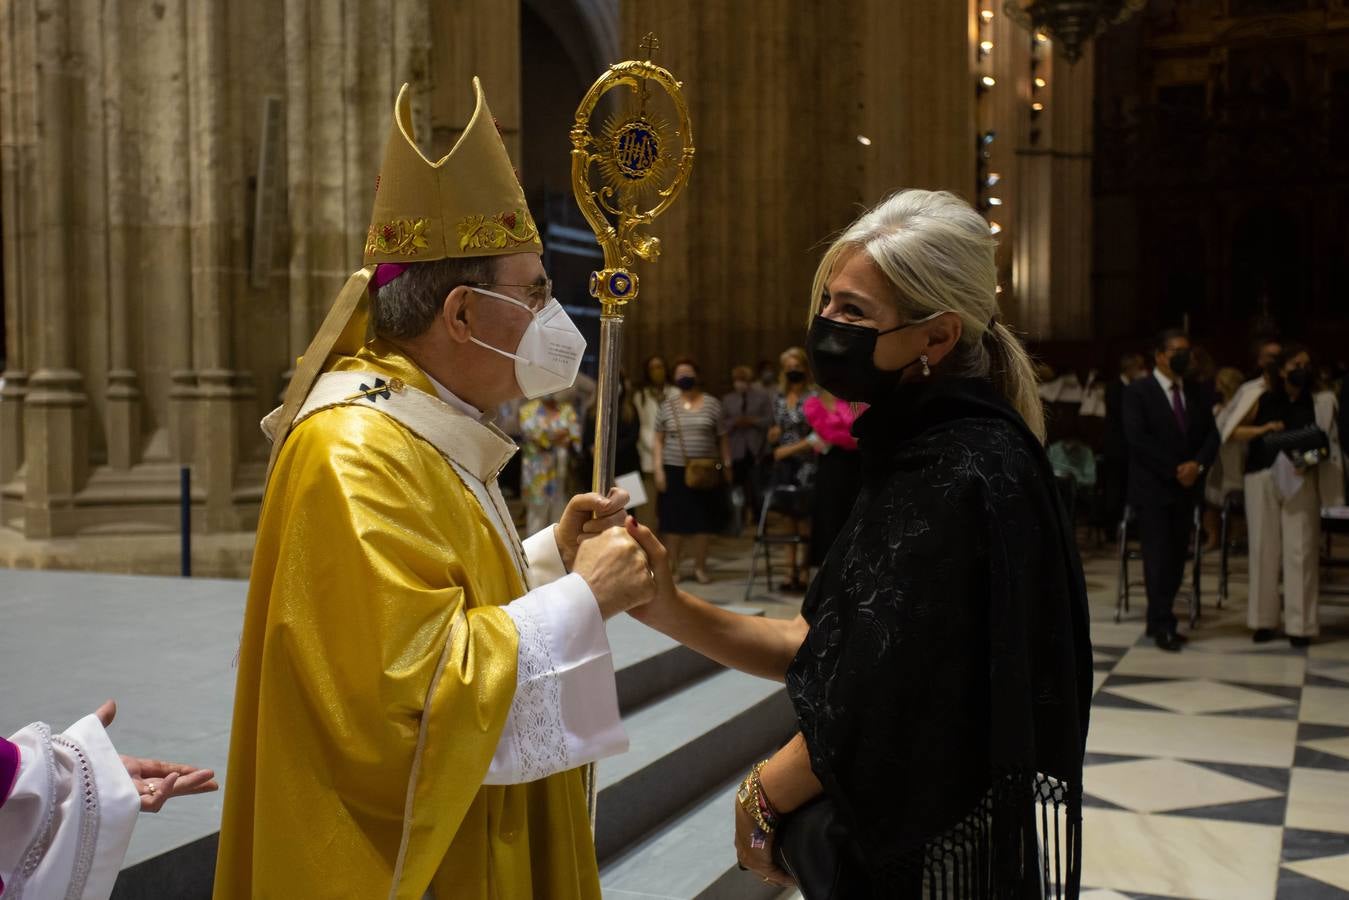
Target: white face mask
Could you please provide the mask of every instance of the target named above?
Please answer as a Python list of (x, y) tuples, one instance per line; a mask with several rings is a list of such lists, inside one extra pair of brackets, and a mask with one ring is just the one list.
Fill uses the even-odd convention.
[(521, 307), (531, 314), (531, 321), (522, 334), (516, 352), (512, 353), (493, 346), (471, 336), (472, 342), (515, 361), (515, 374), (518, 386), (526, 398), (534, 399), (569, 388), (574, 384), (587, 342), (554, 297), (538, 312), (532, 311), (528, 305), (514, 298), (478, 287), (472, 287), (474, 291)]

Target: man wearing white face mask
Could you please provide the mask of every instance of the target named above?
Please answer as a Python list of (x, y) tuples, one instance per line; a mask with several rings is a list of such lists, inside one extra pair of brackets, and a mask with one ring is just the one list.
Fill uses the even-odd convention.
[(215, 885), (215, 898), (337, 896), (419, 898), (600, 897), (581, 766), (626, 749), (604, 621), (655, 594), (645, 555), (620, 525), (628, 497), (623, 491), (572, 498), (558, 524), (520, 542), (495, 480), (516, 447), (481, 414), (513, 399), (551, 394), (572, 385), (586, 343), (555, 299), (541, 263), (537, 231), (484, 98), (451, 154), (433, 164), (415, 147), (405, 87), (378, 180), (364, 268), (350, 278), (295, 373), (284, 404), (263, 423), (275, 447), (260, 522), (241, 648), (233, 734)]

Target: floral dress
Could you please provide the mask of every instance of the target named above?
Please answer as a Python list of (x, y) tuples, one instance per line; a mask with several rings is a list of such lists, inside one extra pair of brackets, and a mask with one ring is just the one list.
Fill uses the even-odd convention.
[[(779, 393), (774, 397), (774, 423), (781, 431), (777, 445), (785, 446), (807, 439), (814, 432), (805, 412), (807, 401), (816, 396), (815, 391), (805, 391), (800, 396), (798, 404), (793, 408), (788, 405), (785, 394)], [(801, 453), (775, 463), (774, 472), (774, 483), (781, 485), (795, 485), (808, 491), (814, 487), (818, 463), (816, 453)]]
[(567, 500), (567, 478), (572, 453), (580, 446), (581, 424), (574, 407), (568, 403), (559, 403), (552, 410), (541, 400), (532, 400), (520, 407), (520, 419), (523, 443), (522, 490), (526, 504), (529, 534), (533, 534), (557, 520)]

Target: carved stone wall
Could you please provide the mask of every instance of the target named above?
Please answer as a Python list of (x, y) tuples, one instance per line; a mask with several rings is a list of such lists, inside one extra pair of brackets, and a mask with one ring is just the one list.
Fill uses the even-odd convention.
[[(311, 3), (301, 0), (163, 0), (151, 4), (91, 0), (15, 0), (0, 6), (0, 190), (6, 332), (4, 387), (0, 397), (0, 523), (33, 539), (108, 528), (161, 530), (176, 524), (180, 465), (193, 467), (193, 514), (198, 527), (215, 532), (253, 527), (265, 457), (257, 420), (275, 404), (287, 373), (347, 274), (359, 263), (373, 185), (393, 99), (401, 82), (412, 82), (419, 133), (446, 150), (471, 108), (470, 75), (482, 74), (504, 133), (519, 151), (518, 7), (486, 0), (441, 4), (418, 0)], [(271, 251), (253, 280), (258, 158), (265, 152), (274, 187)], [(279, 98), (278, 139), (263, 147), (264, 108), (267, 97)], [(431, 52), (436, 33), (452, 52)]]

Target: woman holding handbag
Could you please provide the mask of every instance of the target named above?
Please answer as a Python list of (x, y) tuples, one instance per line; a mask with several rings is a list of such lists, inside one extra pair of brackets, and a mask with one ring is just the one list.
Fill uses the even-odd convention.
[(714, 660), (786, 684), (801, 729), (789, 743), (746, 775), (735, 802), (736, 848), (741, 865), (767, 881), (798, 885), (806, 899), (885, 897), (890, 900), (1052, 897), (1076, 900), (1080, 891), (1082, 775), (1093, 666), (1085, 585), (1071, 530), (1043, 449), (1044, 419), (1029, 358), (1015, 335), (997, 320), (995, 246), (984, 218), (949, 193), (911, 190), (895, 194), (857, 220), (833, 243), (816, 272), (809, 351), (817, 382), (839, 399), (870, 404), (854, 426), (862, 471), (862, 492), (794, 621), (742, 617), (680, 591), (661, 573), (664, 551), (649, 530), (628, 523), (657, 571), (657, 600), (633, 616)]
[[(1231, 432), (1233, 441), (1247, 444), (1244, 491), (1249, 537), (1250, 597), (1248, 603), (1248, 625), (1257, 644), (1276, 638), (1281, 609), (1284, 627), (1292, 647), (1306, 647), (1319, 632), (1319, 554), (1322, 507), (1343, 503), (1343, 472), (1335, 395), (1318, 387), (1309, 351), (1296, 343), (1286, 343), (1267, 371), (1269, 389), (1248, 400), (1250, 407)], [(1305, 450), (1323, 445), (1325, 460)], [(1281, 568), (1284, 591), (1279, 590)]]
[(706, 569), (709, 536), (722, 527), (727, 508), (725, 492), (732, 476), (730, 449), (720, 402), (701, 390), (696, 362), (686, 358), (676, 362), (674, 373), (679, 395), (663, 403), (657, 418), (654, 451), (654, 472), (659, 498), (658, 508), (661, 531), (668, 545), (671, 572), (678, 581), (683, 539), (691, 535), (695, 562), (694, 577), (702, 585), (711, 581)]

